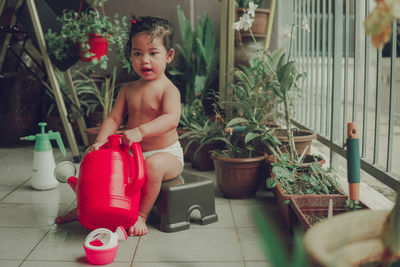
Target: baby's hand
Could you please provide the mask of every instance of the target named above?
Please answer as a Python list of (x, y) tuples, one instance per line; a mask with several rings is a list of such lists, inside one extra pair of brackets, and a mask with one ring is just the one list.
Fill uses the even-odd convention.
[(133, 128), (135, 129), (127, 130), (122, 134), (122, 143), (128, 146), (129, 146), (134, 142), (141, 142), (143, 138), (142, 137), (141, 130), (140, 132), (139, 128)]
[(84, 156), (85, 156), (91, 152), (92, 152), (99, 149), (105, 142), (97, 142), (88, 147), (84, 153), (83, 157)]

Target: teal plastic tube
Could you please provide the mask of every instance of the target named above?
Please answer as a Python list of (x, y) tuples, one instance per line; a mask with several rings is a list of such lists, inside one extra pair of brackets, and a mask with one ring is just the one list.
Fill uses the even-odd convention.
[(348, 138), (347, 141), (347, 169), (348, 183), (360, 183), (360, 164), (359, 143), (359, 139), (355, 138)]

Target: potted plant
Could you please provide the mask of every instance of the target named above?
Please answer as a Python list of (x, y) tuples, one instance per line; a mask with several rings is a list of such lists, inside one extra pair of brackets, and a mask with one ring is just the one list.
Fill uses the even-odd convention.
[(179, 88), (185, 87), (182, 93), (184, 105), (190, 105), (196, 98), (203, 102), (204, 98), (212, 96), (212, 88), (216, 81), (218, 71), (219, 53), (215, 39), (213, 24), (207, 12), (198, 20), (197, 26), (192, 32), (192, 27), (190, 21), (185, 18), (182, 8), (178, 4), (177, 12), (180, 29), (181, 37), (183, 41), (182, 45), (177, 45), (178, 50), (176, 63), (173, 68), (168, 71), (173, 77)]
[[(105, 120), (108, 115), (111, 111), (114, 103), (117, 91), (121, 86), (115, 84), (117, 76), (116, 71), (116, 67), (114, 67), (111, 76), (106, 76), (100, 80), (100, 89), (96, 84), (96, 79), (91, 79), (91, 85), (90, 85), (76, 92), (80, 100), (81, 105), (85, 108), (87, 117), (90, 114), (100, 110), (102, 115), (101, 122)], [(100, 123), (93, 127), (88, 127), (87, 131), (89, 142), (89, 144), (93, 144), (100, 130)], [(121, 126), (122, 131), (123, 126)]]
[[(214, 149), (211, 156), (213, 160), (215, 168), (216, 180), (218, 187), (224, 196), (228, 198), (246, 198), (253, 197), (266, 177), (266, 167), (265, 162), (266, 154), (261, 151), (256, 151), (254, 144), (247, 139), (243, 139), (243, 134), (247, 137), (252, 135), (248, 128), (243, 128), (237, 125), (244, 123), (246, 120), (242, 118), (235, 118), (226, 124), (219, 115), (213, 126), (216, 128), (214, 136), (201, 145), (213, 142), (222, 142), (225, 147), (218, 149)], [(239, 129), (246, 131), (241, 134)], [(253, 129), (254, 132), (259, 129)], [(231, 128), (235, 127), (236, 131)], [(238, 132), (238, 134), (233, 132)]]
[[(268, 9), (260, 8), (263, 4), (264, 0), (236, 0), (236, 19), (243, 17), (243, 19), (247, 19), (251, 18), (245, 16), (247, 7), (251, 12), (255, 12), (253, 17), (254, 21), (251, 26), (252, 34), (256, 37), (265, 37), (266, 32), (267, 20), (270, 10)], [(241, 38), (245, 36), (250, 37), (250, 33), (249, 30), (244, 29), (238, 32), (239, 44), (241, 43)]]
[[(93, 9), (86, 11), (64, 10), (63, 15), (57, 18), (61, 23), (61, 30), (58, 32), (48, 31), (45, 36), (47, 43), (49, 54), (54, 56), (58, 60), (66, 59), (69, 55), (68, 53), (71, 44), (78, 44), (81, 54), (81, 61), (89, 61), (94, 65), (100, 65), (101, 68), (106, 69), (108, 60), (107, 52), (111, 51), (113, 45), (117, 46), (117, 54), (121, 56), (124, 67), (130, 66), (124, 55), (125, 46), (128, 38), (126, 17), (119, 18), (118, 13), (113, 20), (104, 13), (104, 2), (107, 0), (93, 0), (92, 5)], [(108, 46), (108, 43), (113, 44)]]
[[(74, 133), (77, 138), (78, 143), (85, 145), (83, 139), (79, 138), (81, 135), (79, 134), (80, 130), (77, 123), (76, 119), (81, 116), (85, 116), (85, 110), (84, 106), (85, 104), (83, 100), (78, 98), (80, 105), (76, 105), (74, 99), (69, 92), (65, 78), (63, 74), (59, 69), (55, 69), (55, 74), (59, 85), (61, 90), (62, 95), (68, 111), (68, 117), (71, 121)], [(46, 96), (44, 100), (44, 104), (46, 112), (46, 121), (49, 128), (55, 131), (59, 131), (63, 140), (67, 138), (59, 115), (56, 106), (56, 102), (54, 96), (53, 91), (50, 85), (46, 83), (42, 83), (45, 85), (46, 91), (45, 89)], [(70, 70), (72, 80), (74, 88), (77, 93), (90, 87), (94, 88), (92, 82), (90, 78), (84, 74), (82, 68), (73, 66)]]
[(224, 145), (218, 140), (212, 140), (215, 136), (219, 135), (220, 129), (218, 126), (218, 121), (212, 121), (208, 119), (203, 123), (193, 121), (185, 127), (186, 132), (180, 136), (180, 139), (187, 139), (187, 143), (185, 144), (184, 153), (191, 152), (191, 160), (193, 168), (202, 171), (213, 170), (214, 168), (213, 162), (210, 156), (210, 152), (214, 149), (220, 148)]
[[(280, 53), (277, 60), (273, 60), (270, 53), (264, 53), (259, 48), (259, 56), (264, 62), (270, 72), (268, 83), (272, 89), (278, 102), (280, 102), (283, 108), (282, 114), (285, 124), (285, 128), (279, 131), (286, 133), (287, 143), (283, 148), (281, 141), (275, 141), (279, 137), (273, 133), (279, 130), (272, 131), (273, 138), (263, 133), (262, 128), (257, 132), (264, 135), (263, 142), (267, 144), (271, 155), (266, 158), (272, 168), (270, 171), (272, 178), (267, 180), (267, 187), (274, 188), (274, 192), (277, 197), (279, 207), (287, 225), (290, 229), (288, 202), (293, 194), (300, 194), (314, 197), (323, 194), (331, 194), (341, 198), (346, 198), (331, 176), (332, 172), (323, 170), (322, 167), (314, 162), (316, 159), (321, 160), (321, 158), (316, 156), (306, 155), (307, 147), (301, 151), (297, 152), (294, 137), (294, 130), (292, 124), (292, 102), (295, 97), (299, 96), (300, 88), (297, 82), (305, 75), (298, 72), (296, 68), (296, 62), (291, 60), (290, 51), (291, 51), (292, 39), (290, 39), (289, 48), (289, 56), (284, 53)], [(236, 29), (249, 28), (249, 21), (243, 20), (238, 20)], [(302, 26), (306, 29), (308, 25), (292, 25), (291, 32), (293, 33), (294, 28)], [(249, 32), (255, 43), (255, 38), (250, 28)], [(247, 15), (251, 17), (251, 12), (247, 11)], [(247, 137), (255, 139), (256, 135), (251, 137)]]
[(206, 115), (202, 103), (198, 97), (192, 103), (188, 104), (181, 104), (181, 111), (180, 126), (177, 130), (178, 132), (181, 145), (184, 149), (184, 158), (185, 162), (191, 162), (193, 153), (194, 153), (198, 146), (196, 146), (196, 142), (192, 142), (188, 145), (190, 141), (190, 135), (183, 135), (191, 130), (194, 132), (199, 125), (203, 125), (210, 119)]

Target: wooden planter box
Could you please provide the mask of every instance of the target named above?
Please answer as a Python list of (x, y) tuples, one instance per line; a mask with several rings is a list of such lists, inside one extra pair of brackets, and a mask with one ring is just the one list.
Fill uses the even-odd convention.
[[(290, 204), (293, 198), (300, 199), (305, 202), (312, 202), (317, 203), (323, 200), (319, 199), (332, 199), (334, 203), (345, 203), (347, 199), (347, 196), (343, 194), (331, 194), (327, 195), (327, 194), (320, 195), (316, 194), (294, 195), (286, 194), (283, 189), (277, 181), (277, 183), (273, 190), (274, 194), (277, 199), (279, 209), (282, 216), (287, 227), (290, 232), (292, 231), (292, 221), (293, 215), (291, 215), (291, 209)], [(343, 191), (337, 187), (337, 191), (339, 192)], [(276, 179), (273, 175), (272, 178)]]
[[(333, 216), (343, 213), (347, 212), (351, 212), (346, 209), (346, 199), (340, 198), (333, 198), (328, 195), (324, 195), (317, 199), (306, 198), (292, 197), (290, 204), (294, 214), (298, 219), (300, 223), (304, 229), (308, 229), (316, 223), (323, 221), (328, 218), (329, 199), (332, 199)], [(369, 209), (369, 207), (364, 204), (360, 202), (362, 209)]]

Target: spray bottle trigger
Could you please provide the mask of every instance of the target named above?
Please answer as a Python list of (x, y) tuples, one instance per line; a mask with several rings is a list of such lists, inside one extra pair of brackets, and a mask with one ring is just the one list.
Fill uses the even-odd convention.
[(63, 142), (61, 138), (61, 136), (59, 132), (54, 132), (50, 131), (48, 132), (50, 140), (56, 140), (57, 144), (59, 147), (61, 152), (64, 157), (66, 156), (66, 152)]

